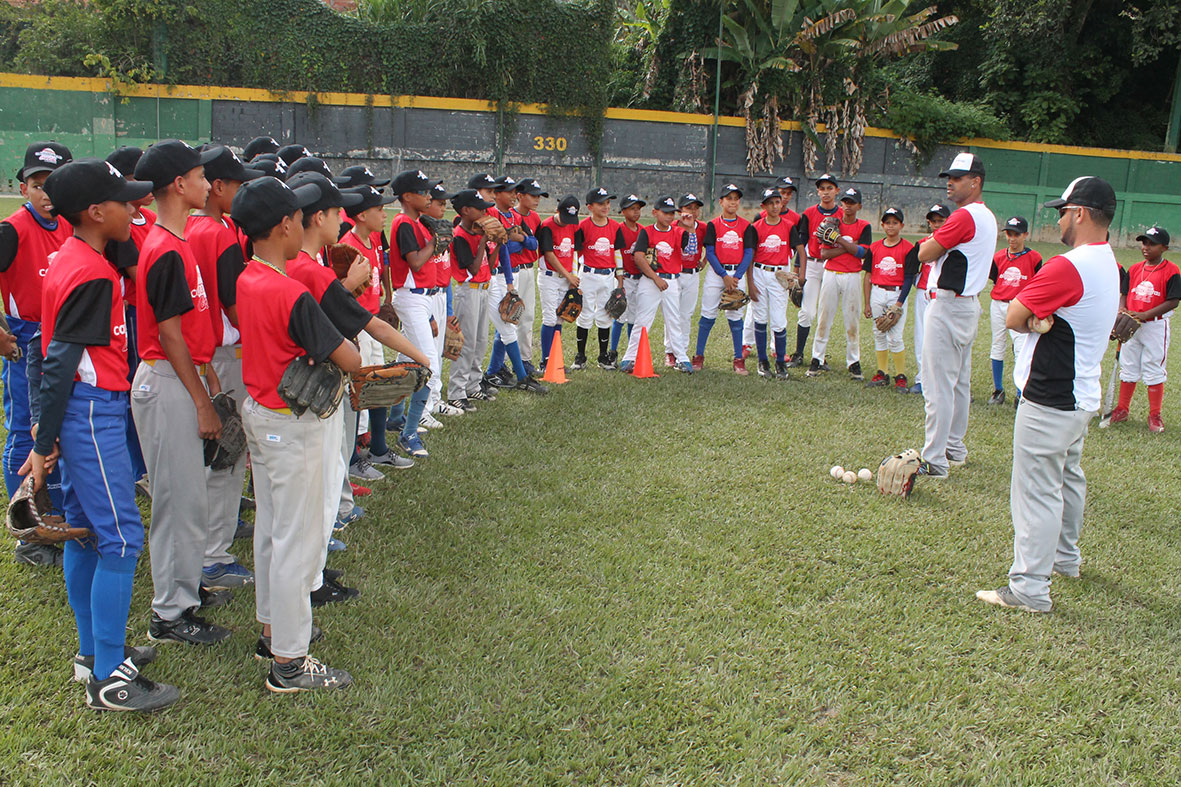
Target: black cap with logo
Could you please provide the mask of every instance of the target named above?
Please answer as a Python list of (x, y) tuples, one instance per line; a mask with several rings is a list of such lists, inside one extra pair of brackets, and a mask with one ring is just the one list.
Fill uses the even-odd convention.
[(42, 172), (51, 172), (73, 159), (72, 154), (67, 146), (51, 141), (35, 142), (28, 146), (25, 153), (24, 164), (17, 172), (17, 179), (22, 182), (29, 176)]
[(593, 204), (604, 203), (617, 198), (617, 195), (610, 194), (606, 189), (599, 187), (587, 192), (585, 201), (588, 206)]
[(619, 207), (621, 210), (635, 205), (644, 206), (648, 204), (635, 194), (629, 194), (624, 196), (620, 202)]
[(285, 163), (274, 154), (261, 154), (250, 161), (250, 168), (261, 172), (266, 176), (274, 177), (284, 181), (288, 174), (288, 169)]
[(848, 188), (841, 193), (840, 200), (842, 202), (851, 202), (857, 204), (862, 204), (862, 196), (860, 191), (855, 188)]
[(888, 218), (894, 218), (901, 223), (904, 223), (904, 217), (903, 212), (899, 209), (890, 207), (884, 211), (881, 217), (881, 221), (883, 222)]
[(549, 197), (549, 193), (543, 189), (536, 179), (532, 178), (523, 178), (518, 181), (515, 190), (519, 193), (527, 194), (532, 196)]
[(467, 188), (456, 193), (451, 199), (452, 207), (458, 212), (467, 207), (476, 208), (481, 210), (485, 210), (493, 205), (492, 201), (484, 200), (475, 188)]
[(344, 169), (341, 174), (333, 179), (336, 184), (343, 188), (349, 188), (368, 185), (372, 185), (380, 188), (389, 184), (390, 179), (377, 179), (374, 173), (366, 165), (354, 165)]
[(264, 176), (262, 172), (245, 166), (240, 158), (226, 146), (212, 146), (209, 151), (215, 154), (215, 158), (205, 163), (205, 177), (211, 183), (217, 179), (228, 181), (246, 182)]
[(1170, 235), (1163, 227), (1155, 226), (1136, 236), (1137, 242), (1146, 242), (1159, 245), (1168, 246), (1170, 242)]
[(347, 190), (345, 193), (358, 194), (362, 197), (362, 201), (353, 206), (345, 206), (346, 214), (351, 217), (371, 208), (391, 204), (398, 198), (394, 195), (386, 195), (380, 190), (372, 186), (365, 186)]
[(81, 212), (91, 205), (111, 200), (121, 202), (132, 202), (143, 198), (152, 190), (151, 183), (127, 181), (119, 170), (107, 161), (96, 158), (85, 158), (65, 164), (51, 172), (44, 185), (45, 190), (52, 204), (54, 215), (73, 215)]
[(197, 167), (207, 164), (218, 156), (218, 151), (214, 149), (199, 151), (181, 140), (170, 139), (158, 142), (150, 146), (144, 153), (137, 164), (134, 172), (136, 180), (152, 182), (154, 191), (164, 188), (173, 182), (175, 178), (183, 176)]
[(312, 171), (304, 171), (291, 176), (287, 181), (287, 187), (297, 191), (302, 187), (309, 186), (316, 188), (319, 195), (316, 201), (303, 207), (306, 214), (338, 208), (347, 208), (360, 204), (363, 199), (361, 194), (349, 192), (342, 192), (339, 187), (321, 173)]
[(933, 216), (938, 216), (945, 219), (949, 217), (951, 212), (946, 206), (941, 203), (931, 205), (924, 217), (929, 220)]
[(487, 173), (480, 173), (472, 176), (466, 184), (466, 188), (475, 190), (488, 188), (489, 189), (494, 188), (497, 184), (497, 180)]
[(280, 148), (280, 144), (272, 137), (266, 135), (253, 138), (243, 149), (242, 157), (248, 161), (251, 160), (256, 156), (262, 153), (276, 153)]
[(573, 225), (579, 223), (578, 215), (580, 207), (579, 200), (573, 195), (566, 195), (560, 201), (557, 208), (557, 215), (559, 223), (566, 225)]
[(106, 157), (106, 161), (111, 164), (127, 178), (134, 178), (134, 170), (136, 165), (143, 154), (143, 149), (133, 146), (122, 146), (114, 151)]
[(302, 172), (315, 172), (324, 176), (331, 180), (334, 177), (328, 165), (322, 159), (312, 156), (308, 156), (297, 159), (287, 167), (287, 179), (291, 179), (295, 175)]
[(435, 183), (421, 170), (407, 170), (397, 174), (391, 181), (391, 192), (396, 198), (406, 193), (416, 193), (427, 194)]
[(315, 204), (320, 198), (320, 191), (315, 185), (303, 185), (296, 189), (291, 188), (281, 181), (272, 177), (264, 177), (244, 183), (239, 189), (232, 202), (230, 216), (247, 236), (252, 238), (262, 235), (281, 222), (283, 218)]
[(516, 179), (507, 174), (495, 179), (495, 184), (492, 189), (497, 192), (514, 191), (518, 183)]
[(838, 188), (839, 188), (839, 183), (833, 175), (827, 172), (825, 172), (818, 176), (815, 181), (815, 185), (818, 187), (823, 183), (829, 183)]
[(732, 194), (736, 194), (741, 198), (743, 195), (743, 190), (733, 183), (728, 183), (723, 185), (719, 192), (718, 197), (720, 199)]
[(1029, 229), (1028, 222), (1026, 218), (1022, 216), (1013, 216), (1008, 219), (1003, 226), (1001, 231), (1020, 233), (1026, 233)]
[(760, 204), (763, 204), (773, 199), (782, 199), (777, 187), (772, 187), (766, 188), (761, 192)]
[(785, 176), (780, 178), (775, 182), (774, 187), (778, 189), (788, 189), (797, 190), (792, 177)]
[(704, 207), (704, 202), (693, 193), (685, 193), (678, 201), (678, 208), (684, 208), (693, 204)]
[(675, 213), (677, 209), (675, 197), (666, 194), (658, 197), (654, 204), (654, 210), (666, 213)]
[(432, 186), (430, 190), (430, 197), (432, 200), (445, 201), (450, 199), (456, 195), (447, 192), (443, 185), (443, 181), (439, 181)]
[(1060, 198), (1045, 202), (1043, 207), (1055, 209), (1068, 206), (1086, 207), (1100, 210), (1109, 218), (1114, 216), (1116, 208), (1116, 195), (1112, 186), (1104, 179), (1092, 176), (1083, 176), (1076, 179), (1069, 184)]
[(275, 151), (279, 158), (283, 160), (288, 167), (300, 158), (311, 156), (313, 155), (303, 144), (290, 144), (281, 147)]

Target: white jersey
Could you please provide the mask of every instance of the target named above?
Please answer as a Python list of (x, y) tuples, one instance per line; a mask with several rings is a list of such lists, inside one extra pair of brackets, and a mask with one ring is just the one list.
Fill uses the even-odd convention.
[(929, 290), (941, 289), (953, 291), (962, 296), (976, 296), (982, 291), (988, 281), (998, 236), (998, 225), (995, 217), (983, 202), (974, 202), (959, 208), (952, 213), (950, 218), (933, 234), (934, 239), (948, 251), (935, 261), (927, 281)]

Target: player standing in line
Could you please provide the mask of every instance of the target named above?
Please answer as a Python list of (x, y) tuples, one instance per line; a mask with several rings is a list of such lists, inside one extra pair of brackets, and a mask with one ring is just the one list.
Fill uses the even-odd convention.
[(470, 400), (490, 401), (496, 397), (496, 387), (482, 385), (481, 365), (488, 342), (489, 306), (486, 296), (491, 277), (489, 261), (490, 245), (474, 222), (486, 214), (493, 203), (481, 197), (477, 190), (468, 188), (459, 192), (450, 200), (458, 218), (450, 255), (455, 283), (453, 310), (460, 324), (465, 340), (459, 357), (451, 362), (448, 390), (452, 403), (462, 407)]
[(618, 354), (617, 349), (623, 327), (627, 325), (629, 341), (636, 312), (633, 297), (636, 293), (640, 280), (644, 275), (636, 264), (633, 253), (637, 239), (643, 229), (639, 222), (641, 209), (647, 204), (635, 194), (629, 194), (620, 201), (620, 207), (622, 219), (617, 232), (616, 246), (622, 249), (621, 261), (623, 276), (623, 286), (627, 304), (626, 312), (612, 323), (608, 359), (611, 366), (618, 366)]
[[(432, 297), (431, 314), (435, 328), (434, 344), (425, 349), (434, 355), (434, 368), (438, 368), (438, 373), (432, 375), (428, 384), (430, 392), (427, 409), (431, 414), (454, 416), (462, 415), (466, 410), (444, 400), (442, 396), (442, 354), (446, 333), (447, 318), (452, 315), (451, 292), (452, 271), (449, 247), (440, 254), (433, 256), (430, 264), (436, 275), (435, 287), (436, 293)], [(441, 220), (445, 218), (446, 202), (454, 196), (446, 191), (441, 181), (434, 184), (430, 191), (430, 200), (423, 213), (431, 218)], [(423, 365), (431, 365), (423, 360)]]
[(204, 165), (218, 156), (215, 150), (200, 152), (180, 140), (164, 140), (149, 147), (136, 166), (135, 179), (151, 182), (158, 207), (158, 217), (141, 248), (137, 276), (139, 334), (142, 363), (132, 383), (132, 407), (152, 489), (152, 510), (149, 540), (154, 591), (149, 639), (209, 645), (230, 637), (230, 630), (196, 617), (203, 560), (209, 537), (209, 503), (203, 459), (203, 440), (220, 436), (221, 422), (209, 398), (221, 391), (220, 381), (211, 363), (215, 345), (209, 301), (202, 275), (185, 232), (191, 210), (204, 207), (210, 187), (204, 176)]
[(875, 375), (866, 383), (867, 387), (881, 387), (890, 384), (888, 358), (893, 357), (895, 390), (906, 394), (909, 390), (909, 383), (905, 374), (906, 366), (903, 338), (906, 320), (906, 302), (900, 296), (905, 280), (905, 259), (914, 246), (900, 236), (905, 221), (902, 211), (895, 208), (886, 208), (880, 221), (886, 237), (871, 244), (863, 264), (864, 316), (874, 320), (886, 314), (890, 307), (896, 306), (902, 310), (896, 323), (885, 332), (879, 331), (875, 323), (873, 330), (877, 367)]
[(328, 494), (325, 463), (336, 456), (339, 445), (323, 420), (310, 410), (296, 417), (276, 390), (289, 363), (305, 355), (320, 363), (331, 361), (347, 373), (361, 366), (360, 352), (338, 332), (304, 285), (286, 275), (287, 262), (298, 256), (303, 239), (302, 208), (320, 200), (320, 190), (305, 185), (294, 191), (274, 178), (260, 178), (242, 186), (232, 204), (232, 218), (251, 240), (255, 254), (238, 280), (243, 356), (243, 375), (248, 394), (243, 404), (243, 424), (252, 458), (256, 492), (255, 553), (256, 577), (256, 619), (263, 625), (257, 651), (268, 651), (274, 658), (264, 685), (274, 693), (291, 693), (308, 690), (341, 688), (353, 682), (349, 673), (326, 666), (307, 653), (313, 634), (310, 592), (320, 575), (326, 539), (324, 520), (337, 495)]
[(525, 370), (531, 377), (537, 373), (533, 363), (533, 329), (538, 298), (536, 272), (540, 252), (537, 246), (537, 235), (542, 220), (536, 209), (540, 198), (550, 196), (534, 178), (524, 178), (518, 181), (515, 188), (517, 203), (513, 211), (516, 215), (516, 225), (520, 227), (525, 236), (519, 241), (523, 247), (514, 254), (511, 244), (509, 249), (518, 294), (524, 302), (525, 309), (517, 326), (517, 342), (520, 349)]
[(1155, 226), (1138, 236), (1144, 260), (1131, 267), (1128, 273), (1127, 294), (1121, 297), (1121, 308), (1131, 313), (1141, 324), (1133, 336), (1123, 344), (1120, 354), (1120, 391), (1118, 405), (1112, 412), (1110, 424), (1128, 420), (1130, 406), (1137, 382), (1142, 381), (1147, 385), (1149, 405), (1148, 428), (1153, 434), (1165, 431), (1162, 416), (1163, 386), (1167, 379), (1166, 364), (1171, 332), (1170, 327), (1171, 315), (1181, 301), (1181, 273), (1177, 265), (1163, 257), (1170, 243), (1170, 236), (1164, 228)]
[(696, 228), (694, 232), (697, 240), (697, 252), (691, 257), (687, 257), (682, 252), (680, 261), (681, 275), (679, 280), (680, 288), (680, 304), (679, 315), (685, 331), (681, 334), (684, 346), (674, 346), (673, 337), (666, 330), (665, 339), (666, 367), (676, 366), (678, 356), (688, 357), (689, 343), (689, 330), (697, 307), (700, 288), (700, 273), (704, 251), (704, 241), (708, 223), (700, 221), (700, 214), (704, 204), (694, 193), (686, 193), (677, 201), (677, 206), (681, 213), (681, 221), (687, 223), (691, 219)]
[(970, 396), (971, 350), (978, 329), (980, 306), (977, 296), (986, 282), (997, 240), (997, 221), (981, 199), (986, 170), (979, 158), (970, 153), (960, 153), (940, 176), (948, 178), (947, 195), (958, 208), (932, 237), (919, 245), (918, 262), (935, 261), (927, 284), (932, 300), (927, 312), (923, 353), (925, 417), (925, 440), (922, 452), (922, 474), (936, 478), (947, 477), (949, 464), (961, 465), (966, 461), (967, 451), (964, 441), (968, 424)]
[[(1014, 557), (1007, 586), (975, 593), (985, 603), (1037, 613), (1051, 611), (1051, 573), (1078, 578), (1082, 559), (1078, 548), (1087, 488), (1080, 462), (1088, 424), (1100, 408), (1100, 366), (1118, 310), (1119, 269), (1106, 236), (1116, 209), (1116, 194), (1110, 185), (1097, 177), (1081, 177), (1072, 182), (1060, 198), (1044, 205), (1058, 210), (1062, 242), (1072, 249), (1047, 261), (1008, 307), (1007, 328), (1029, 334), (1015, 363), (1014, 381), (1022, 394), (1013, 429), (1013, 461), (1010, 498), (1014, 532)], [(943, 286), (931, 306), (928, 351), (941, 343)], [(942, 244), (962, 212), (975, 218), (983, 203), (957, 201), (960, 207), (932, 242)], [(952, 178), (974, 179), (978, 163), (962, 153), (951, 166)], [(944, 371), (929, 363), (928, 395)], [(984, 279), (975, 268), (979, 259), (967, 251), (969, 278)], [(1033, 320), (1051, 322), (1046, 333), (1029, 333)], [(942, 285), (949, 257), (935, 267), (936, 280)]]
[(842, 193), (840, 201), (842, 212), (836, 228), (820, 249), (820, 255), (824, 261), (824, 273), (818, 301), (817, 331), (813, 341), (812, 360), (806, 375), (812, 378), (827, 370), (825, 353), (839, 305), (842, 314), (846, 335), (846, 364), (850, 377), (855, 380), (863, 380), (860, 362), (860, 322), (861, 292), (860, 273), (872, 239), (871, 223), (856, 216), (862, 205), (861, 191), (850, 187)]
[(752, 277), (754, 286), (751, 317), (754, 324), (754, 336), (758, 357), (758, 374), (766, 378), (771, 377), (770, 361), (768, 355), (768, 326), (773, 334), (777, 379), (788, 380), (786, 344), (787, 312), (788, 293), (779, 282), (775, 274), (780, 271), (790, 271), (794, 254), (794, 243), (799, 216), (789, 209), (786, 216), (781, 213), (785, 203), (782, 192), (789, 189), (767, 188), (762, 193), (763, 216), (754, 223), (757, 245), (753, 258)]
[(828, 173), (823, 173), (815, 182), (819, 202), (805, 209), (800, 218), (797, 235), (799, 256), (802, 261), (799, 268), (799, 281), (803, 291), (803, 300), (797, 316), (797, 347), (787, 363), (789, 368), (802, 366), (805, 346), (813, 322), (817, 316), (819, 297), (826, 262), (821, 257), (821, 246), (814, 233), (826, 217), (839, 215), (841, 209), (837, 202), (839, 186), (834, 177)]
[[(1020, 215), (1007, 219), (1003, 230), (1008, 243), (1008, 248), (997, 251), (994, 256), (989, 278), (993, 283), (991, 294), (990, 316), (992, 339), (990, 353), (994, 390), (988, 402), (989, 406), (1004, 404), (1003, 364), (1006, 351), (1006, 332), (1012, 339), (1015, 360), (1020, 353), (1020, 346), (1026, 335), (1015, 331), (1006, 331), (1005, 323), (1009, 303), (1021, 290), (1041, 265), (1043, 259), (1039, 253), (1025, 246), (1029, 233), (1027, 220)], [(1016, 397), (1020, 400), (1020, 390)]]
[[(916, 368), (914, 383), (908, 393), (915, 394), (922, 394), (922, 359), (925, 329), (926, 310), (932, 298), (927, 288), (932, 262), (919, 263), (917, 256), (918, 245), (930, 238), (937, 229), (942, 226), (950, 215), (949, 209), (941, 203), (935, 203), (928, 211), (925, 217), (930, 234), (915, 244), (912, 250), (913, 260), (907, 260), (913, 264), (915, 270), (912, 274), (915, 288), (915, 316), (913, 333)], [(909, 286), (904, 285), (903, 302)]]
[[(512, 270), (514, 288), (518, 282), (518, 269), (524, 270), (526, 278), (532, 279), (529, 284), (531, 298), (535, 301), (533, 273), (533, 265), (524, 254), (537, 253), (537, 238), (523, 223), (522, 216), (514, 209), (520, 195), (516, 187), (520, 184), (510, 176), (506, 175), (498, 179), (493, 191), (496, 206), (488, 212), (498, 218), (509, 234), (502, 253), (507, 253)], [(525, 306), (525, 312), (516, 326), (510, 328), (510, 337), (503, 336), (499, 329), (495, 332), (492, 351), (484, 380), (488, 385), (503, 387), (513, 386), (524, 380), (509, 369), (505, 362), (507, 343), (516, 341), (524, 363), (525, 353), (518, 340), (520, 329), (526, 321), (526, 314), (531, 315), (535, 313), (532, 303), (518, 292)], [(495, 322), (498, 316), (498, 300), (489, 304), (489, 313)], [(491, 289), (496, 289), (496, 267), (493, 265)], [(529, 377), (533, 377), (535, 372), (531, 363), (524, 367)]]
[(580, 204), (575, 195), (567, 195), (559, 201), (555, 214), (542, 222), (538, 231), (539, 250), (543, 256), (545, 264), (539, 284), (542, 314), (542, 372), (546, 369), (554, 335), (560, 335), (561, 327), (556, 312), (567, 290), (580, 287), (580, 279), (575, 271), (575, 237), (579, 222), (578, 215)]
[(580, 280), (583, 293), (583, 309), (576, 322), (577, 349), (572, 370), (584, 369), (587, 362), (586, 347), (592, 323), (598, 328), (599, 367), (610, 371), (615, 368), (608, 354), (612, 319), (605, 311), (606, 302), (613, 289), (623, 286), (620, 240), (618, 233), (618, 222), (609, 218), (610, 201), (617, 198), (601, 187), (588, 191), (585, 201), (590, 215), (581, 221), (575, 237), (575, 248), (580, 254), (581, 262)]
[[(780, 215), (791, 224), (793, 228), (799, 223), (799, 215), (792, 210), (790, 205), (796, 194), (794, 182), (791, 178), (786, 176), (778, 179), (768, 188), (776, 191), (781, 198)], [(747, 305), (744, 321), (743, 346), (743, 358), (748, 357), (755, 348), (757, 341), (755, 330), (756, 321), (755, 317), (756, 299), (752, 298), (751, 302)], [(795, 234), (793, 230), (790, 245), (792, 255), (797, 244)], [(756, 222), (767, 217), (767, 212), (764, 205), (757, 218)], [(784, 359), (773, 350), (771, 355), (777, 362)], [(754, 281), (753, 273), (748, 272), (748, 279)], [(766, 195), (767, 191), (765, 188), (762, 194)]]
[[(705, 346), (719, 310), (719, 304), (723, 290), (746, 289), (746, 273), (752, 261), (757, 238), (753, 225), (737, 214), (743, 193), (734, 183), (723, 186), (719, 194), (721, 213), (707, 224), (704, 240), (706, 258), (708, 265), (702, 290), (701, 313), (698, 325), (696, 352), (690, 363), (695, 371), (703, 368)], [(726, 312), (734, 350), (733, 371), (741, 375), (747, 374), (742, 356), (743, 312), (738, 309)]]
[[(0, 289), (9, 328), (16, 339), (15, 345), (5, 346), (2, 377), (6, 436), (3, 458), (3, 467), (9, 499), (14, 494), (21, 481), (18, 471), (34, 444), (30, 429), (26, 347), (40, 327), (42, 308), (42, 283), (50, 257), (72, 234), (70, 224), (55, 217), (44, 184), (49, 174), (72, 159), (69, 149), (55, 142), (34, 142), (26, 150), (23, 167), (17, 172), (21, 195), (27, 202), (0, 224)], [(33, 565), (62, 565), (62, 551), (47, 545), (21, 543), (16, 546), (15, 557), (17, 562)], [(55, 507), (60, 508), (62, 501), (60, 474), (54, 470), (47, 481)]]

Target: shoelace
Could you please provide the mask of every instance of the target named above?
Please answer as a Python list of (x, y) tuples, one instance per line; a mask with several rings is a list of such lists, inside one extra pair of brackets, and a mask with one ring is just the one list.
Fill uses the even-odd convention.
[(322, 676), (327, 674), (327, 667), (312, 656), (306, 655), (304, 658), (303, 671), (312, 676)]

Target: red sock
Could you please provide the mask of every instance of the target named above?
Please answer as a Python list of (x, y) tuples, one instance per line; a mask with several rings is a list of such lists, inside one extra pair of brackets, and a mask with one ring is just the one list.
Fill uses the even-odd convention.
[(1125, 382), (1121, 381), (1118, 405), (1118, 408), (1126, 410), (1130, 409), (1130, 404), (1137, 385), (1135, 382)]
[(1163, 383), (1148, 386), (1149, 415), (1159, 416), (1161, 412), (1163, 396)]

